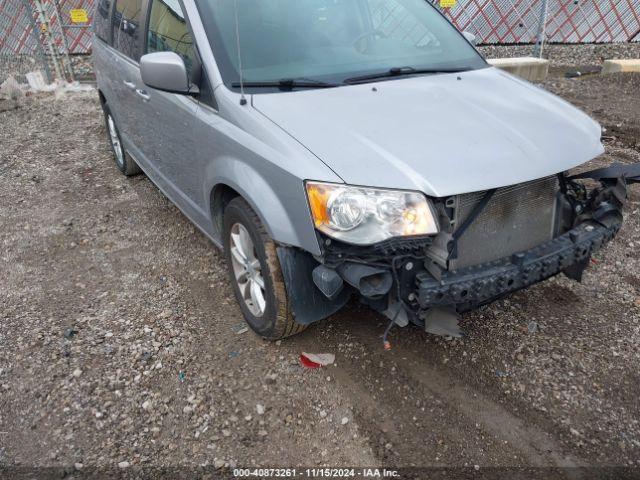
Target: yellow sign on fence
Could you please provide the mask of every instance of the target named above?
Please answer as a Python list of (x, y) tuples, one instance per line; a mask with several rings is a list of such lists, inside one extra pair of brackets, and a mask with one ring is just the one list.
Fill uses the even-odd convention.
[(70, 17), (72, 23), (88, 23), (89, 19), (88, 18), (88, 14), (87, 10), (83, 9), (73, 9), (69, 11)]
[(457, 0), (440, 0), (440, 6), (443, 8), (451, 8), (456, 6)]

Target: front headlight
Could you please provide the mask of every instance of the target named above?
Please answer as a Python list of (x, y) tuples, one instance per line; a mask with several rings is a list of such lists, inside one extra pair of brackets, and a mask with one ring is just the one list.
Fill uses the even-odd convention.
[(352, 244), (363, 245), (372, 244), (395, 237), (438, 234), (438, 226), (433, 209), (428, 199), (422, 194), (416, 192), (358, 187), (345, 185), (314, 182), (306, 182), (308, 199), (314, 222), (316, 228), (330, 237)]

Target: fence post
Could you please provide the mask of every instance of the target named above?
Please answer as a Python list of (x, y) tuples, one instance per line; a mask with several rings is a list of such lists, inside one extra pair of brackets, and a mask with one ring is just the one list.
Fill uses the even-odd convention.
[(535, 57), (542, 58), (546, 33), (546, 28), (548, 16), (548, 0), (542, 0), (541, 6), (541, 10), (539, 20), (537, 40), (534, 49), (533, 56)]
[[(33, 41), (36, 54), (39, 57), (40, 63), (44, 70), (45, 75), (49, 83), (53, 81), (52, 75), (45, 53), (44, 48), (41, 41), (37, 24), (33, 16), (33, 8), (28, 0), (20, 0), (27, 13), (28, 21), (31, 27), (31, 34)], [(16, 52), (17, 55), (20, 52)]]
[(67, 35), (64, 24), (64, 20), (61, 16), (59, 7), (58, 0), (51, 0), (53, 3), (54, 10), (57, 17), (58, 23), (60, 30), (65, 51), (64, 54), (67, 66), (66, 73), (68, 72), (71, 81), (75, 81), (75, 75), (72, 62), (69, 56), (69, 46), (68, 42)]
[(55, 45), (52, 37), (50, 24), (48, 15), (41, 0), (33, 0), (41, 25), (43, 26), (44, 34), (50, 53), (55, 72), (56, 78), (64, 80), (64, 77), (59, 63)]

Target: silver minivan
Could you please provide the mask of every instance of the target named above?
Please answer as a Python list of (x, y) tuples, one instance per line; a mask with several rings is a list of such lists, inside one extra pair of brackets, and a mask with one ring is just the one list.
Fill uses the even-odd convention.
[(117, 166), (126, 176), (143, 172), (226, 254), (229, 276), (244, 317), (255, 333), (272, 340), (289, 336), (341, 309), (352, 296), (389, 318), (389, 326), (415, 324), (434, 334), (459, 336), (459, 314), (561, 272), (579, 281), (593, 254), (619, 232), (629, 182), (640, 181), (640, 165), (615, 165), (573, 176), (567, 171), (603, 154), (600, 126), (587, 115), (546, 91), (488, 65), (474, 47), (472, 35), (460, 33), (426, 0), (97, 0), (93, 53), (100, 99)]

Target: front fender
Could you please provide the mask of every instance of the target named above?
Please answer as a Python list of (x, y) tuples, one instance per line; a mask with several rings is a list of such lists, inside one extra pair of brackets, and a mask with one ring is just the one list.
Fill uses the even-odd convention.
[[(208, 164), (207, 184), (204, 191), (211, 193), (218, 186), (224, 185), (231, 188), (240, 194), (251, 206), (258, 215), (271, 238), (278, 243), (301, 248), (315, 255), (321, 254), (310, 212), (307, 203), (303, 180), (267, 162), (262, 163), (268, 172), (260, 172), (252, 165), (233, 157), (220, 157)], [(209, 201), (209, 216), (213, 218), (212, 205)]]

